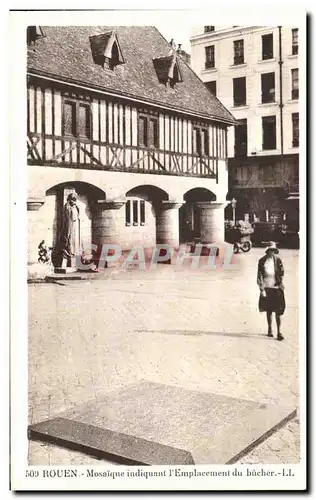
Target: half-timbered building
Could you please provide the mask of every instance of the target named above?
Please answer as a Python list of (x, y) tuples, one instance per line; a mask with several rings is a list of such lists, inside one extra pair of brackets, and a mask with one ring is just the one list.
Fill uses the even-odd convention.
[(158, 243), (166, 243), (177, 247), (179, 243), (199, 236), (204, 243), (223, 240), (225, 201), (228, 187), (227, 164), (227, 127), (235, 123), (234, 118), (207, 88), (181, 57), (174, 46), (170, 45), (154, 27), (42, 27), (30, 26), (27, 31), (28, 55), (27, 82), (27, 160), (29, 167), (28, 182), (29, 262), (36, 261), (38, 245), (43, 239), (48, 246), (56, 246), (61, 223), (63, 206), (68, 195), (73, 190), (77, 191), (81, 223), (81, 237), (87, 250), (92, 243), (99, 245), (105, 243), (120, 244), (125, 251), (136, 245), (151, 247)]

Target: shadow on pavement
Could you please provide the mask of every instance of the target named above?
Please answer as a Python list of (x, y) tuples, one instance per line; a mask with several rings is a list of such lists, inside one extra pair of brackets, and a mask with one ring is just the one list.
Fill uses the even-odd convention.
[(273, 340), (269, 338), (264, 334), (253, 333), (237, 333), (215, 332), (202, 331), (188, 330), (135, 330), (135, 332), (140, 333), (159, 333), (177, 335), (182, 335), (197, 336), (201, 335), (220, 336), (240, 338), (244, 337), (247, 338), (256, 338), (266, 340)]

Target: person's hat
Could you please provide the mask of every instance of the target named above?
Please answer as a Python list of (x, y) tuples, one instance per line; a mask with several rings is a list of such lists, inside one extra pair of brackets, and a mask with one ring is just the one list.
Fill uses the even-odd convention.
[(265, 251), (266, 253), (270, 250), (272, 250), (276, 253), (279, 253), (279, 250), (278, 250), (275, 242), (271, 241), (270, 241)]

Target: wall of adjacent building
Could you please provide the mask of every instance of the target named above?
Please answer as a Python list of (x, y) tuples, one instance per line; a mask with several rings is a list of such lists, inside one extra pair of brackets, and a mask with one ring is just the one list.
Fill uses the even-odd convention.
[[(279, 32), (278, 27), (245, 27), (216, 29), (210, 33), (203, 33), (203, 27), (199, 27), (200, 32), (191, 38), (192, 50), (192, 67), (204, 82), (217, 81), (217, 97), (237, 119), (248, 119), (248, 155), (254, 152), (259, 156), (280, 154), (280, 110), (279, 106), (280, 98), (279, 69)], [(292, 100), (291, 95), (292, 84), (291, 70), (298, 67), (298, 55), (292, 55), (292, 26), (282, 27), (282, 58), (284, 62), (282, 66), (283, 99), (284, 154), (298, 153), (298, 148), (292, 147), (292, 114), (299, 111), (298, 100)], [(275, 150), (262, 150), (262, 116), (276, 115), (277, 144)], [(275, 79), (276, 103), (261, 104), (261, 74), (275, 72)], [(233, 102), (233, 78), (246, 77), (247, 97), (246, 106), (234, 107)], [(261, 55), (262, 45), (261, 36), (273, 32), (274, 59), (263, 61)], [(244, 52), (245, 64), (234, 66), (234, 40), (244, 39)], [(205, 46), (215, 45), (215, 69), (205, 69)], [(228, 132), (228, 157), (234, 157), (234, 129), (232, 126)]]

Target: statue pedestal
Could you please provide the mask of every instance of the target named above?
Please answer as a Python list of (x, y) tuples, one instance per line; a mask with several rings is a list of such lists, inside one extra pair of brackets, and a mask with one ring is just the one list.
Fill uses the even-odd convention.
[(73, 258), (68, 259), (63, 257), (62, 262), (60, 267), (55, 267), (54, 271), (56, 272), (54, 273), (64, 274), (73, 273), (78, 271), (78, 268), (74, 266), (75, 262), (75, 259)]
[(54, 272), (60, 274), (64, 274), (73, 273), (78, 271), (78, 268), (74, 267), (55, 267)]

